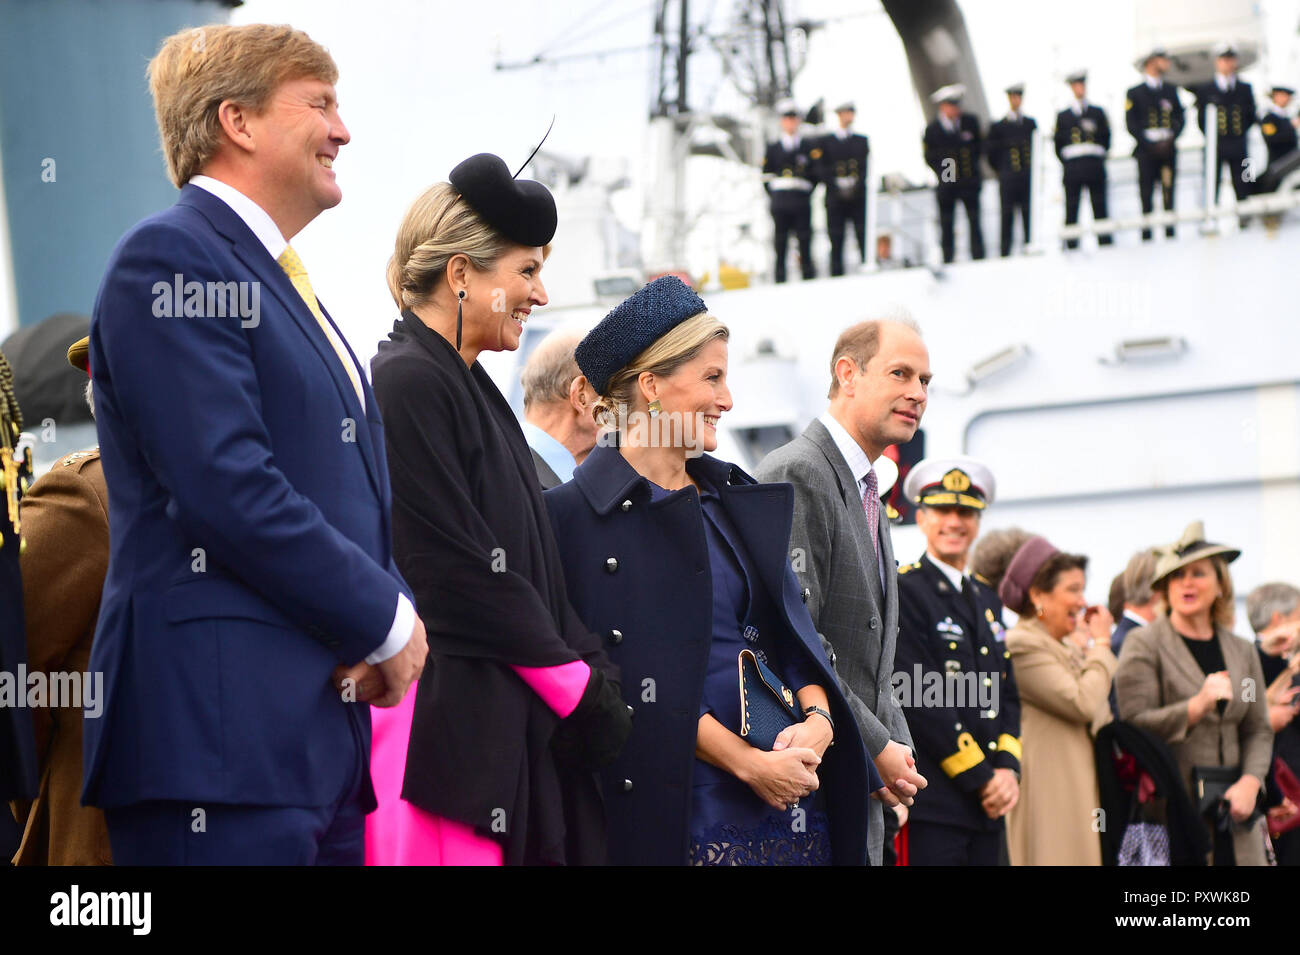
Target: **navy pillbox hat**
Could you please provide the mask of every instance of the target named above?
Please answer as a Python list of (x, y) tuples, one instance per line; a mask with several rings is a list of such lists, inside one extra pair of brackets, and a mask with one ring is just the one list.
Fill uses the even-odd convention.
[(576, 347), (575, 358), (581, 371), (598, 394), (604, 395), (610, 378), (661, 337), (682, 322), (707, 310), (706, 305), (695, 292), (675, 276), (662, 276), (646, 285), (614, 308)]

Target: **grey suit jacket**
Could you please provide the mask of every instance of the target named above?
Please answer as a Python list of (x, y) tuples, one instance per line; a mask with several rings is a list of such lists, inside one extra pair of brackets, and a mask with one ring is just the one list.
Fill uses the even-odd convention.
[[(882, 592), (880, 573), (858, 485), (829, 431), (815, 419), (801, 436), (767, 456), (754, 473), (761, 482), (790, 482), (796, 493), (790, 559), (807, 596), (807, 606), (853, 711), (870, 756), (876, 757), (891, 739), (915, 749), (902, 709), (895, 701), (891, 689), (898, 623), (897, 573), (887, 521), (882, 517), (880, 532), (881, 561), (885, 568), (885, 585)], [(882, 804), (871, 799), (869, 847), (872, 864), (880, 864), (883, 829)]]

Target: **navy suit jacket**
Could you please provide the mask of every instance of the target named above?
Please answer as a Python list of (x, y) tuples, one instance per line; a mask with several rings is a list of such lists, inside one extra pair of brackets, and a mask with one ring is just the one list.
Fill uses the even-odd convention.
[[(111, 553), (90, 666), (105, 675), (103, 715), (85, 720), (83, 802), (108, 808), (157, 799), (234, 804), (324, 806), (341, 797), (361, 764), (363, 801), (374, 807), (368, 772), (370, 727), (367, 705), (344, 702), (329, 679), (335, 665), (360, 661), (386, 640), (401, 591), (410, 594), (392, 562), (388, 473), (378, 405), (361, 371), (365, 410), (318, 322), (264, 246), (229, 205), (191, 184), (174, 206), (143, 221), (124, 236), (112, 254), (93, 309), (90, 349), (101, 456), (109, 494)], [(248, 302), (258, 289), (256, 317), (217, 317), (205, 294), (209, 283), (243, 283)], [(205, 283), (201, 315), (166, 317), (176, 281)]]

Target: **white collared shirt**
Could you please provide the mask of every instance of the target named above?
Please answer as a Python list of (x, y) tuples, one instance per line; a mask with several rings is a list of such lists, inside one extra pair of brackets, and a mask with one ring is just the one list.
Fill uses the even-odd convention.
[(1220, 91), (1227, 92), (1235, 86), (1235, 75), (1231, 76), (1227, 76), (1216, 73), (1215, 77), (1215, 81)]
[(1146, 85), (1153, 90), (1158, 90), (1162, 84), (1162, 80), (1158, 78), (1148, 75), (1145, 76)]
[(835, 134), (838, 139), (842, 141), (847, 140), (852, 134), (852, 130), (849, 128), (844, 128), (842, 127), (836, 130)]
[(271, 217), (262, 207), (229, 184), (205, 175), (199, 174), (191, 178), (190, 183), (201, 188), (225, 202), (249, 228), (264, 246), (273, 259), (278, 259), (289, 243), (283, 236)]
[(1084, 100), (1075, 100), (1071, 107), (1072, 111), (1078, 116), (1082, 116), (1089, 106), (1085, 98)]
[(969, 575), (934, 556), (927, 551), (926, 557), (932, 563), (945, 575), (955, 590), (960, 593), (963, 588), (963, 584)]
[(1125, 608), (1121, 617), (1128, 619), (1140, 627), (1148, 626), (1150, 622), (1138, 614), (1127, 608)]
[(782, 133), (781, 142), (784, 149), (789, 152), (793, 152), (797, 151), (801, 141), (798, 136), (787, 136)]
[[(223, 202), (245, 223), (274, 259), (278, 260), (288, 243), (269, 214), (255, 202), (233, 187), (219, 180), (201, 174), (192, 177), (189, 183), (203, 189)], [(399, 593), (397, 607), (389, 633), (384, 642), (366, 658), (365, 662), (373, 665), (393, 657), (406, 646), (415, 622), (415, 609), (406, 595)]]

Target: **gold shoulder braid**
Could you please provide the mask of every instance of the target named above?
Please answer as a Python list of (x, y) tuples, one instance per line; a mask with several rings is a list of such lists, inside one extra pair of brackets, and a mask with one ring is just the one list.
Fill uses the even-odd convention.
[[(19, 502), (30, 481), (32, 472), (31, 450), (24, 448), (20, 457), (16, 452), (22, 431), (23, 419), (14, 391), (12, 371), (4, 355), (0, 352), (0, 489), (4, 491), (5, 507), (5, 519), (12, 528), (15, 539), (21, 541), (20, 532)], [(5, 533), (0, 535), (0, 547), (4, 544), (8, 528), (4, 528)]]

